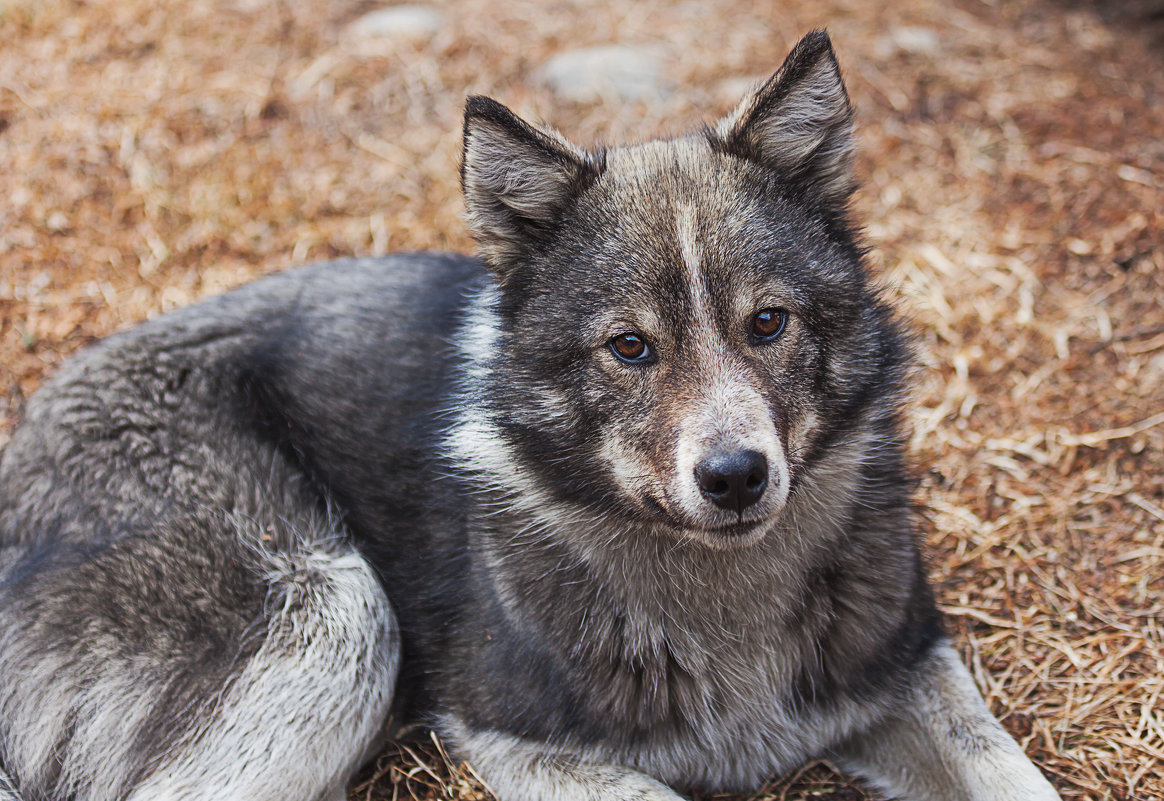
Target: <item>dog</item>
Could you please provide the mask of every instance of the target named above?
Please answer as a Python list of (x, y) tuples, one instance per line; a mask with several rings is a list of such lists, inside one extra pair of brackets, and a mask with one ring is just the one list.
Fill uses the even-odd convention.
[(682, 793), (749, 790), (813, 757), (826, 757), (891, 796), (930, 801), (1046, 801), (1059, 796), (990, 713), (943, 632), (920, 551), (902, 435), (909, 337), (871, 280), (851, 217), (852, 112), (828, 36), (820, 30), (801, 39), (777, 73), (718, 124), (679, 139), (588, 151), (480, 96), (466, 102), (462, 179), (468, 220), (481, 258), (428, 252), (344, 261), (283, 273), (116, 335), (70, 359), (32, 399), (0, 462), (0, 800), (93, 801), (179, 799), (334, 800), (384, 738), (387, 719), (433, 726), (457, 757), (469, 761), (501, 801), (676, 801)]

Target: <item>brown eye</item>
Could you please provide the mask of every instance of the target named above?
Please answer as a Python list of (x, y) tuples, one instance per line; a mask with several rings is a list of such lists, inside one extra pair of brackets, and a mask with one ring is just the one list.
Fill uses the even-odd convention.
[(780, 335), (786, 326), (788, 315), (785, 310), (777, 308), (766, 308), (756, 313), (752, 319), (751, 330), (751, 335), (755, 343), (772, 341)]
[(610, 339), (609, 346), (612, 351), (620, 360), (630, 363), (641, 363), (650, 359), (652, 352), (645, 339), (634, 333), (625, 333)]

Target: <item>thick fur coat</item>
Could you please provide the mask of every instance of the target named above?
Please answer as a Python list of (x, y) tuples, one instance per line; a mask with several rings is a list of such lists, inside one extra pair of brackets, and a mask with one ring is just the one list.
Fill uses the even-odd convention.
[(328, 264), (276, 276), (113, 337), (75, 357), (37, 393), (0, 461), (0, 799), (333, 799), (380, 740), (387, 718), (433, 725), (504, 801), (674, 800), (677, 792), (750, 789), (811, 757), (828, 756), (889, 792), (915, 799), (994, 801), (1058, 797), (988, 711), (943, 637), (914, 532), (900, 418), (908, 350), (899, 324), (870, 281), (846, 207), (851, 188), (851, 111), (827, 35), (806, 36), (777, 74), (717, 126), (681, 139), (589, 152), (481, 97), (467, 102), (462, 176), (470, 224), (482, 257), (418, 253)]

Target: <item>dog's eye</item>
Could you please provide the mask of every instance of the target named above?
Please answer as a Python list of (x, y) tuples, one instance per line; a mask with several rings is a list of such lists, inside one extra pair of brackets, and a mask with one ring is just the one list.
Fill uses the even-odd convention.
[(785, 310), (777, 308), (767, 308), (759, 311), (753, 316), (751, 324), (751, 334), (753, 341), (758, 343), (772, 341), (780, 335), (786, 326), (788, 315)]
[(645, 339), (634, 333), (623, 333), (609, 340), (609, 346), (612, 351), (620, 360), (630, 363), (641, 363), (650, 359), (652, 355), (651, 349)]

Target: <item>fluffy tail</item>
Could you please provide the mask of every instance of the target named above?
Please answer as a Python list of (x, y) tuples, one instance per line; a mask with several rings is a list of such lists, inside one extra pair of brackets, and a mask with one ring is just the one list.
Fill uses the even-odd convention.
[(15, 785), (7, 773), (0, 769), (0, 801), (22, 801), (21, 797), (17, 791)]

